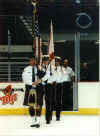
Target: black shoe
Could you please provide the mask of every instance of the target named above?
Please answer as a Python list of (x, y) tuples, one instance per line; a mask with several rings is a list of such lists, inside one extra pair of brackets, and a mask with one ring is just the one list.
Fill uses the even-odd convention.
[(56, 118), (56, 121), (60, 121), (60, 118)]
[(34, 124), (29, 127), (34, 127), (39, 128), (40, 126), (40, 124)]
[(50, 121), (46, 121), (46, 124), (50, 124)]
[(52, 116), (51, 115), (50, 120), (52, 120)]

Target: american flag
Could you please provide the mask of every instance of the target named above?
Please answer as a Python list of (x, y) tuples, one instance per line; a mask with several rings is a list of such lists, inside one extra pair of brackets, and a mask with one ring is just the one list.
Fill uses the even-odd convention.
[(35, 19), (36, 18), (34, 21), (33, 30), (33, 43), (34, 55), (37, 59), (39, 65), (41, 62), (42, 57), (41, 46), (41, 41), (39, 29), (38, 21), (38, 17), (36, 15)]

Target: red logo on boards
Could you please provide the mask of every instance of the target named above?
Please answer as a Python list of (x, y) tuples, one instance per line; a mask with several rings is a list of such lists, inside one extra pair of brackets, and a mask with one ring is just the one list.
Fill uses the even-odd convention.
[(12, 92), (15, 90), (13, 90), (11, 85), (9, 85), (3, 90), (1, 91), (3, 92), (5, 96), (0, 97), (0, 102), (1, 100), (3, 105), (10, 103), (8, 104), (14, 104), (14, 103), (17, 99), (17, 94)]

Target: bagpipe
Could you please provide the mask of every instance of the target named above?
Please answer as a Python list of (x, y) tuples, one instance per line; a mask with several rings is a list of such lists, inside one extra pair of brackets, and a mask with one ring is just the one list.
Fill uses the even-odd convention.
[(28, 105), (30, 106), (34, 106), (32, 107), (36, 108), (37, 102), (37, 97), (36, 90), (33, 86), (29, 92), (28, 101)]
[(30, 114), (34, 116), (36, 116), (36, 111), (38, 106), (37, 105), (37, 97), (36, 88), (32, 87), (30, 91), (29, 90), (28, 102), (28, 106), (32, 107), (28, 110), (30, 110)]

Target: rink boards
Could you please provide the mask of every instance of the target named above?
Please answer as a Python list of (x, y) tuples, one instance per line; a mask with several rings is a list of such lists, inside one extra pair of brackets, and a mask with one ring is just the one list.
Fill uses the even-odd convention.
[[(24, 98), (25, 87), (24, 83), (0, 83), (0, 115), (27, 115), (29, 114), (28, 109), (28, 107), (23, 106), (23, 102)], [(99, 115), (100, 111), (100, 83), (98, 82), (79, 82), (78, 85), (78, 111), (63, 111), (62, 114), (67, 115), (67, 114), (71, 115)], [(42, 114), (45, 114), (45, 104), (43, 105)], [(11, 85), (11, 89), (9, 89), (8, 85)], [(7, 92), (12, 92), (10, 93), (6, 93)], [(5, 92), (4, 91), (5, 88)]]

